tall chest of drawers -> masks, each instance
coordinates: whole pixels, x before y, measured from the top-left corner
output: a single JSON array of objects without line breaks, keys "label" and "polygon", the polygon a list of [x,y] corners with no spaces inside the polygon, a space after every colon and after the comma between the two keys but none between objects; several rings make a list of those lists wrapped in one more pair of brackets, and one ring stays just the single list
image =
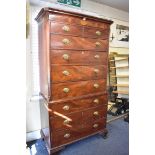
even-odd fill
[{"label": "tall chest of drawers", "polygon": [[107,104],[108,103],[106,85],[107,78],[109,35],[111,21],[98,18],[78,13],[65,11],[51,8],[43,8],[39,13],[35,20],[38,22],[39,44],[39,55],[40,77],[40,95],[42,96],[42,100],[40,100],[41,124],[41,134],[46,142],[49,153],[50,154],[61,149],[66,145],[98,133],[103,134],[107,133],[106,126]]}]

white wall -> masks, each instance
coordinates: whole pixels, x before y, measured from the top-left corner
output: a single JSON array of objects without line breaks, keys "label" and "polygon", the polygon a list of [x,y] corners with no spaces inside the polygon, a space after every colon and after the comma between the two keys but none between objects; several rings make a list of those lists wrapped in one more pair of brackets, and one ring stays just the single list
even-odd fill
[{"label": "white wall", "polygon": [[[36,40],[38,39],[37,33],[35,33],[37,28],[36,22],[34,20],[35,17],[37,12],[39,12],[42,7],[49,7],[62,8],[68,10],[74,10],[76,9],[76,11],[81,12],[92,15],[106,18],[111,19],[116,22],[119,22],[123,24],[124,25],[128,25],[128,15],[130,15],[126,12],[115,9],[98,3],[87,0],[81,0],[82,2],[81,8],[82,9],[78,8],[69,7],[57,4],[56,5],[56,0],[51,0],[53,3],[40,2],[37,6],[36,4],[31,5],[31,24],[30,22],[31,28],[31,32],[29,40],[27,40],[27,91],[27,114],[26,119],[27,119],[26,123],[27,129],[26,131],[29,132],[40,129],[41,126],[40,121],[40,113],[39,104],[38,100],[32,101],[30,101],[34,94],[32,85],[33,87],[32,72],[33,74],[32,66],[32,62],[31,60],[33,52],[36,52],[37,48]],[[128,53],[128,49],[116,48],[110,48],[110,51],[115,51]],[[33,25],[33,30],[32,28]],[[32,36],[33,33],[33,38]]]}]

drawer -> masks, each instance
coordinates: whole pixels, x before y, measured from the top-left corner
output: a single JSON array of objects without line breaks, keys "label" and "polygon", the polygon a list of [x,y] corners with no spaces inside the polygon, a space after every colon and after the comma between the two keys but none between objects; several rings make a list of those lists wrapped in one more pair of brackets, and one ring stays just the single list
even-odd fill
[{"label": "drawer", "polygon": [[107,29],[96,28],[83,26],[77,26],[76,24],[76,26],[68,24],[62,24],[53,22],[52,24],[51,22],[51,28],[50,32],[53,34],[71,35],[74,36],[86,37],[95,38],[108,39],[109,37],[109,30]]},{"label": "drawer", "polygon": [[58,34],[69,35],[78,36],[82,36],[83,34],[84,27],[79,26],[75,26],[67,24],[62,24],[53,22],[52,24],[51,22],[51,28],[50,32],[54,34]]},{"label": "drawer", "polygon": [[99,65],[101,66],[68,66],[56,65],[52,65],[51,77],[52,83],[61,82],[71,81],[88,80],[96,79],[107,78],[107,66]]},{"label": "drawer", "polygon": [[110,27],[111,26],[107,23],[104,23],[99,21],[88,19],[84,17],[79,17],[67,15],[63,14],[63,16],[60,14],[54,14],[52,15],[53,14],[49,15],[49,19],[53,22],[55,22],[69,24],[75,25],[78,26],[76,25],[87,26],[101,28],[105,29],[109,29]]},{"label": "drawer", "polygon": [[75,37],[60,35],[53,35],[52,33],[51,37],[50,46],[51,49],[65,49],[63,50],[67,49],[82,50],[87,50],[104,51],[108,51],[108,40],[94,39],[87,38]]},{"label": "drawer", "polygon": [[107,29],[95,28],[89,27],[85,27],[84,30],[84,37],[97,38],[104,39],[108,39],[109,37],[109,30]]},{"label": "drawer", "polygon": [[83,121],[87,123],[87,122],[91,122],[98,119],[105,117],[106,117],[107,113],[107,103],[106,105],[102,105],[94,108],[89,109],[83,112]]},{"label": "drawer", "polygon": [[85,51],[76,51],[60,50],[51,50],[50,56],[51,62],[51,64],[66,64],[79,65],[77,64],[86,65],[90,64],[101,65],[107,65],[108,59],[108,54],[107,52]]},{"label": "drawer", "polygon": [[52,100],[63,99],[61,98],[77,97],[79,96],[91,94],[99,92],[104,92],[102,93],[106,92],[106,80],[102,79],[100,80],[94,80],[86,81],[74,82],[60,83],[56,84],[52,84],[51,89],[52,96]]},{"label": "drawer", "polygon": [[95,107],[101,105],[107,105],[108,101],[107,94],[103,95],[97,96],[81,99],[78,99],[65,102],[50,103],[48,106],[49,109],[53,109],[52,110],[50,114],[51,115],[53,115],[53,111],[63,114],[67,114],[69,113],[76,112],[89,108]]},{"label": "drawer", "polygon": [[82,112],[73,113],[71,114],[67,114],[65,115],[60,113],[56,111],[53,112],[53,117],[50,117],[50,124],[52,127],[52,131],[63,129],[75,128],[79,128],[81,125],[80,123],[79,125],[79,120],[83,119],[82,118]]},{"label": "drawer", "polygon": [[106,121],[105,119],[102,119],[98,120],[92,123],[86,125],[81,128],[82,129],[71,128],[67,130],[64,130],[56,132],[52,132],[51,136],[52,138],[51,137],[52,141],[52,144],[54,147],[57,146],[64,144],[69,143],[75,140],[77,140],[83,137],[89,136],[91,134],[96,133],[102,131],[105,127]]}]

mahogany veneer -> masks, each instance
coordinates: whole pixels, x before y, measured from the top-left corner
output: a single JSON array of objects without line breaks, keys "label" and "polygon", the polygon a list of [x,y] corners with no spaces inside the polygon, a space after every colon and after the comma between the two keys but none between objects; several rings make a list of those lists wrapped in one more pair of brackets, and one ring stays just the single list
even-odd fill
[{"label": "mahogany veneer", "polygon": [[107,79],[107,68],[110,24],[112,24],[112,21],[102,19],[74,12],[70,12],[51,8],[43,8],[39,13],[35,20],[38,22],[39,44],[39,54],[40,76],[40,94],[43,98],[40,100],[41,120],[41,134],[46,142],[49,153],[49,155],[63,148],[69,144],[89,136],[99,133],[107,133],[106,126],[107,102],[108,104],[106,83]]}]

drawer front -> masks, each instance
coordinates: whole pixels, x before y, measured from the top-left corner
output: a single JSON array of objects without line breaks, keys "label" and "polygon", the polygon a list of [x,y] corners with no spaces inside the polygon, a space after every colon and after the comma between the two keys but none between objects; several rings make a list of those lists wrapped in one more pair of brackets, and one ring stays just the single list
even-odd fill
[{"label": "drawer front", "polygon": [[60,50],[51,50],[50,59],[51,59],[51,63],[54,64],[74,64],[74,65],[78,64],[85,65],[90,64],[103,65],[107,65],[108,59],[108,53],[106,52],[99,52],[93,51],[95,52],[89,51],[76,51]]},{"label": "drawer front", "polygon": [[103,80],[96,80],[86,81],[74,82],[60,83],[56,84],[52,84],[51,89],[52,89],[51,94],[52,92],[52,100],[60,99],[70,97],[75,97],[79,96],[86,95],[99,92],[104,92],[102,93],[106,92],[106,80],[102,79]]},{"label": "drawer front", "polygon": [[68,36],[52,35],[51,34],[51,39],[50,43],[51,45],[51,49],[64,49],[64,50],[66,49],[87,50],[105,51],[108,51],[108,40],[91,39],[89,38],[74,37]]},{"label": "drawer front", "polygon": [[72,112],[76,112],[89,108],[95,107],[101,105],[107,105],[108,101],[107,94],[104,95],[96,96],[89,98],[82,99],[72,100],[67,102],[63,102],[53,103],[49,104],[48,108],[52,110],[50,114],[51,115],[53,115],[53,111],[63,114],[67,114]]},{"label": "drawer front", "polygon": [[75,140],[77,140],[83,137],[88,136],[91,134],[96,133],[103,130],[105,127],[106,121],[105,119],[101,119],[99,120],[98,120],[92,123],[90,123],[84,126],[80,129],[71,128],[67,130],[64,130],[56,132],[52,132],[52,144],[54,147],[57,146],[71,142]]},{"label": "drawer front", "polygon": [[83,112],[83,121],[86,122],[91,122],[98,119],[105,117],[106,117],[107,113],[107,105],[103,105],[101,106],[100,106],[93,108],[87,110]]},{"label": "drawer front", "polygon": [[52,24],[51,22],[51,28],[50,32],[53,34],[71,35],[74,36],[86,37],[95,38],[108,39],[109,37],[109,30],[107,29],[96,28],[90,27],[76,26],[68,24],[62,24],[53,22]]},{"label": "drawer front", "polygon": [[110,25],[105,23],[94,20],[87,19],[83,17],[75,17],[67,15],[62,14],[64,15],[63,16],[59,14],[52,14],[54,15],[49,15],[49,19],[53,22],[54,21],[59,23],[63,23],[75,25],[87,26],[96,27],[98,28],[99,26],[99,28],[108,29],[110,28]]},{"label": "drawer front", "polygon": [[84,37],[97,38],[104,39],[108,39],[109,37],[109,30],[107,29],[95,28],[89,27],[85,27],[84,30]]},{"label": "drawer front", "polygon": [[52,70],[51,77],[52,83],[59,82],[73,81],[86,80],[96,79],[107,78],[107,67],[102,65],[98,66],[68,66],[52,65]]},{"label": "drawer front", "polygon": [[52,127],[52,131],[54,131],[62,129],[76,128],[80,127],[79,120],[83,119],[82,118],[82,113],[80,112],[75,113],[66,115],[62,115],[61,113],[54,111],[53,113],[53,117],[50,117],[50,124]]},{"label": "drawer front", "polygon": [[80,26],[76,26],[65,24],[61,24],[52,22],[51,24],[51,28],[50,32],[54,34],[58,34],[69,35],[78,36],[82,36],[83,34],[83,30],[84,28]]}]

